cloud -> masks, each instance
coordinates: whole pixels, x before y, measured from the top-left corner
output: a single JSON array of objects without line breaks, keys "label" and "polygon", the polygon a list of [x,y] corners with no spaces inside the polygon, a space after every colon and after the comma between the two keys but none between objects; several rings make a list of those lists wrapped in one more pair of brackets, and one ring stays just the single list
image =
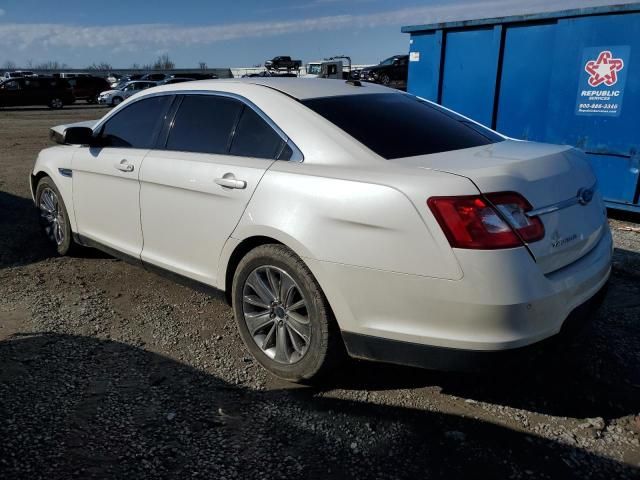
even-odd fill
[{"label": "cloud", "polygon": [[[117,51],[126,51],[147,46],[158,50],[199,45],[208,45],[229,40],[269,37],[291,34],[329,31],[344,29],[357,30],[393,26],[399,27],[406,24],[430,23],[545,11],[557,9],[557,3],[552,0],[531,0],[525,3],[518,0],[481,0],[461,3],[452,2],[420,7],[414,7],[367,14],[348,14],[279,21],[250,22],[202,26],[182,26],[174,24],[141,24],[98,26],[91,26],[60,24],[0,24],[0,46],[22,50],[37,48],[51,49],[68,48],[107,48]],[[602,4],[604,0],[564,0],[562,8],[583,7]]]},{"label": "cloud", "polygon": [[0,17],[5,15],[6,13],[6,11],[4,9],[0,8]]}]

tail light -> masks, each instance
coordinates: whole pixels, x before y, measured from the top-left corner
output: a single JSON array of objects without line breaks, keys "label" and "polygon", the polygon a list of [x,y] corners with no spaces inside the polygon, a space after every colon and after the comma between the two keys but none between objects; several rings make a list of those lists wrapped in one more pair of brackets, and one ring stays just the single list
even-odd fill
[{"label": "tail light", "polygon": [[544,226],[538,217],[529,217],[525,214],[533,208],[526,199],[519,194],[512,192],[501,192],[479,196],[433,197],[427,200],[428,205],[444,232],[452,247],[471,249],[491,249],[512,248],[522,246],[524,242],[529,243],[542,239],[544,235]]}]

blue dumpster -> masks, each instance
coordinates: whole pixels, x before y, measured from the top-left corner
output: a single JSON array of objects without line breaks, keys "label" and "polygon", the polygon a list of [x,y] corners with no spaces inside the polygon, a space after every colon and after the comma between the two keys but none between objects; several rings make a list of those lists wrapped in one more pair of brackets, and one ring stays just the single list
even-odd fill
[{"label": "blue dumpster", "polygon": [[585,151],[598,177],[599,187],[610,208],[640,212],[640,3],[527,15],[403,27],[402,31],[410,34],[410,53],[408,91],[458,111],[513,138],[572,145]]}]

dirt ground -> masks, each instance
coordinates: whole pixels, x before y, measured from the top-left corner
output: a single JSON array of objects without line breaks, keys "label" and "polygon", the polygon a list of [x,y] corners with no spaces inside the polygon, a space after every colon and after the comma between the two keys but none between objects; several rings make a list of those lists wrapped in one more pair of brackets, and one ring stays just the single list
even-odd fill
[{"label": "dirt ground", "polygon": [[264,372],[250,357],[238,338],[232,312],[220,295],[211,297],[97,252],[85,251],[75,257],[57,258],[38,230],[37,215],[30,201],[27,178],[38,151],[48,145],[49,126],[100,117],[105,109],[78,105],[58,112],[46,109],[0,110],[0,479],[159,478],[265,479],[288,478],[581,478],[640,478],[640,233],[624,229],[640,226],[634,218],[610,221],[617,247],[611,285],[606,302],[592,323],[558,350],[508,370],[472,374],[446,373],[353,361],[319,386],[298,386],[279,381]]}]

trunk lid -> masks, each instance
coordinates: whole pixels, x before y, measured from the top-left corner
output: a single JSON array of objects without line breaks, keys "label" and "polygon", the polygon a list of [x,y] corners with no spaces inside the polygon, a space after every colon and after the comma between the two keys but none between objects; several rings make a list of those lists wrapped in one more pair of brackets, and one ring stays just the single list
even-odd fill
[{"label": "trunk lid", "polygon": [[[471,180],[482,193],[512,191],[523,195],[536,210],[549,208],[538,216],[545,226],[545,237],[541,240],[527,244],[538,265],[545,274],[559,269],[581,258],[595,246],[607,228],[605,207],[596,186],[596,179],[583,153],[571,147],[512,140],[507,140],[490,145],[436,154],[392,160],[406,166],[437,170],[462,176]],[[578,195],[583,190],[588,190],[580,203]],[[589,200],[589,192],[594,193]]]}]

